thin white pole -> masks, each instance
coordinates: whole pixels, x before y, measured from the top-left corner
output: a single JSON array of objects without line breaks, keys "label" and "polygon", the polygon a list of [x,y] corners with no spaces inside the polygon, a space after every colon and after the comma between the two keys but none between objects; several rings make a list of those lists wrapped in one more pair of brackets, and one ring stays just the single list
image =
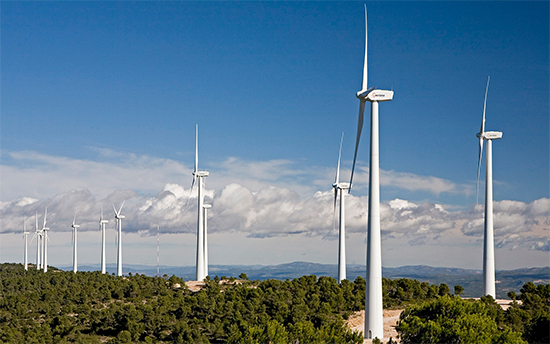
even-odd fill
[{"label": "thin white pole", "polygon": [[205,276],[209,276],[208,267],[208,239],[207,218],[208,216],[207,207],[204,207],[204,266],[205,266],[204,270]]},{"label": "thin white pole", "polygon": [[100,220],[101,225],[101,229],[102,233],[101,232],[102,239],[102,243],[101,262],[101,273],[104,274],[106,273],[106,248],[105,250],[106,242],[105,223],[103,219],[101,222]]},{"label": "thin white pole", "polygon": [[492,140],[487,140],[486,155],[486,174],[485,197],[485,215],[484,238],[483,269],[484,284],[483,285],[483,295],[490,295],[494,298],[496,298],[495,284],[495,269],[494,246],[493,208],[493,195],[492,160]]},{"label": "thin white pole", "polygon": [[160,227],[158,223],[157,228],[157,277],[161,276],[160,275]]},{"label": "thin white pole", "polygon": [[122,228],[121,230],[122,219],[118,218],[118,241],[117,260],[117,276],[122,276],[122,242],[121,244],[122,234],[121,235]]},{"label": "thin white pole", "polygon": [[48,229],[45,229],[44,232],[44,254],[43,267],[43,271],[46,272],[47,272],[48,265],[47,258],[48,258],[47,245],[48,236],[47,235]]},{"label": "thin white pole", "polygon": [[24,234],[25,243],[24,254],[24,268],[26,272],[28,269],[28,255],[27,240],[28,234],[26,231]]},{"label": "thin white pole", "polygon": [[346,262],[345,235],[346,237],[345,230],[345,211],[344,190],[340,188],[337,188],[340,197],[339,224],[339,240],[338,263],[338,283],[342,283],[342,280],[346,279]]},{"label": "thin white pole", "polygon": [[369,201],[367,231],[366,289],[365,310],[365,330],[364,337],[370,339],[377,337],[380,339],[383,338],[382,276],[381,259],[380,209],[379,161],[379,126],[378,101],[371,101],[371,134],[370,157],[369,186]]},{"label": "thin white pole", "polygon": [[204,280],[206,276],[205,271],[204,241],[204,222],[203,218],[204,214],[203,203],[204,203],[203,196],[203,176],[197,176],[198,190],[198,208],[197,231],[197,247],[196,270],[196,280],[200,281]]},{"label": "thin white pole", "polygon": [[73,227],[74,234],[73,247],[73,272],[76,273],[78,264],[77,261],[77,228]]}]

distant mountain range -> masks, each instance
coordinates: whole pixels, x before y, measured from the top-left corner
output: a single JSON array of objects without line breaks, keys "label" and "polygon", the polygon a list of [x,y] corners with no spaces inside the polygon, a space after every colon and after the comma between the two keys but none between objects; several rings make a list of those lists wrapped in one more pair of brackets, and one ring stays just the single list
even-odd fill
[{"label": "distant mountain range", "polygon": [[[479,297],[482,292],[482,270],[438,267],[433,267],[422,265],[389,268],[383,267],[382,271],[383,277],[392,279],[405,278],[414,279],[432,284],[446,283],[453,290],[454,285],[460,285],[464,287],[464,297]],[[306,275],[326,276],[337,277],[337,265],[331,264],[322,264],[307,262],[293,262],[279,265],[210,265],[209,270],[210,276],[238,277],[241,273],[245,273],[251,280],[279,279],[283,280],[296,278]],[[531,281],[537,284],[542,283],[550,283],[550,267],[536,267],[511,270],[496,270],[497,290],[497,298],[507,298],[507,291],[513,291],[518,292],[525,283]],[[193,280],[195,276],[195,266],[176,267],[172,266],[160,266],[160,275],[175,275],[186,280]],[[124,264],[124,273],[140,274],[155,276],[157,272],[157,266]],[[365,278],[366,270],[364,265],[351,264],[347,266],[347,278],[352,281],[359,276]],[[99,265],[79,266],[80,271],[94,271],[99,270]],[[106,266],[109,273],[116,273],[116,265],[112,264]],[[72,270],[72,266],[59,268],[63,270]]]}]

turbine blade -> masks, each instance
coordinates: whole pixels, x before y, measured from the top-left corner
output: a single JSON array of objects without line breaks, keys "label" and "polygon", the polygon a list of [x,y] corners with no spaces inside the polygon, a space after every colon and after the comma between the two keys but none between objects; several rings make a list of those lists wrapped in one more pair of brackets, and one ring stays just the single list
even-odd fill
[{"label": "turbine blade", "polygon": [[353,161],[351,174],[350,178],[350,182],[349,193],[351,192],[353,178],[357,155],[358,150],[362,131],[364,118],[365,104],[365,100],[361,100],[360,103],[359,115],[358,122],[357,133],[355,149],[354,157]]},{"label": "turbine blade", "polygon": [[488,90],[490,78],[490,76],[489,75],[487,83],[485,96],[484,103],[483,113],[481,126],[480,133],[480,134],[484,133],[485,121],[486,105]]},{"label": "turbine blade", "polygon": [[46,227],[47,219],[47,206],[45,209],[44,222],[43,226],[44,228]]},{"label": "turbine blade", "polygon": [[333,211],[333,229],[335,233],[336,231],[336,224],[335,220],[336,208],[338,192],[338,190],[336,186],[334,189],[334,194]]},{"label": "turbine blade", "polygon": [[75,210],[75,213],[73,221],[73,225],[75,225],[76,221],[77,210],[76,212]]},{"label": "turbine blade", "polygon": [[367,12],[366,3],[365,5],[365,52],[364,63],[363,74],[362,87],[362,91],[363,91],[367,90],[368,80],[368,61],[367,57],[368,45],[368,33],[367,16]]},{"label": "turbine blade", "polygon": [[196,144],[195,155],[195,159],[194,172],[197,172],[198,170],[198,123],[196,126]]},{"label": "turbine blade", "polygon": [[114,203],[112,204],[115,216],[115,217],[119,215],[118,214],[116,209]]},{"label": "turbine blade", "polygon": [[103,219],[103,203],[101,206],[100,219],[101,222]]},{"label": "turbine blade", "polygon": [[337,169],[336,173],[335,184],[338,184],[339,182],[340,163],[341,159],[341,153],[343,140],[344,136],[344,132],[342,132],[341,140],[340,145],[338,159]]},{"label": "turbine blade", "polygon": [[35,231],[38,231],[38,225],[37,212],[35,212]]},{"label": "turbine blade", "polygon": [[123,200],[123,201],[118,212],[118,215],[120,215],[122,209],[125,203],[125,200]]},{"label": "turbine blade", "polygon": [[479,188],[480,172],[482,159],[483,145],[483,138],[480,138],[479,146],[478,161],[477,179],[476,192],[476,204],[480,203],[479,202],[478,200]]}]

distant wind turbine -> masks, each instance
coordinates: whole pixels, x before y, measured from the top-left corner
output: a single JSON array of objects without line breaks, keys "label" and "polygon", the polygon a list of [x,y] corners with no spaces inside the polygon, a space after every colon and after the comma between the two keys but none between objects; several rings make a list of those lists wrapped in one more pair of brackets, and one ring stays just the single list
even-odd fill
[{"label": "distant wind turbine", "polygon": [[207,264],[207,259],[205,255],[205,243],[207,240],[205,239],[204,222],[204,211],[203,207],[204,205],[204,183],[203,179],[209,175],[209,171],[198,171],[198,125],[196,125],[196,138],[195,161],[193,176],[193,183],[191,189],[192,189],[196,179],[198,187],[198,207],[197,230],[197,245],[196,268],[196,280],[201,281],[206,278],[208,269]]},{"label": "distant wind turbine", "polygon": [[333,220],[335,217],[338,194],[340,197],[339,222],[339,238],[338,261],[338,283],[347,278],[346,275],[346,257],[345,242],[346,238],[345,227],[345,213],[344,190],[349,189],[350,185],[349,183],[342,183],[339,181],[340,167],[341,153],[344,133],[342,133],[339,152],[335,181],[333,185],[334,191],[333,216]]},{"label": "distant wind turbine", "polygon": [[25,247],[24,245],[24,268],[26,272],[28,269],[28,247],[27,243],[29,232],[27,232],[26,227],[26,220],[25,218],[23,222],[24,226],[24,230],[23,235]]},{"label": "distant wind turbine", "polygon": [[106,248],[105,250],[106,242],[106,231],[105,227],[108,222],[108,220],[103,219],[103,205],[101,208],[100,220],[99,221],[101,232],[101,243],[102,247],[101,254],[101,273],[104,274],[106,273]]},{"label": "distant wind turbine", "polygon": [[364,335],[365,339],[383,338],[382,279],[381,248],[380,217],[380,194],[379,171],[379,102],[392,101],[394,92],[387,90],[378,90],[374,87],[368,88],[368,69],[367,56],[368,42],[367,9],[365,4],[365,53],[363,73],[362,88],[356,95],[360,102],[359,115],[355,151],[350,180],[350,192],[352,185],[353,177],[362,129],[366,101],[371,102],[371,129],[370,152],[369,187],[367,238],[367,258],[365,316],[365,326]]},{"label": "distant wind turbine", "polygon": [[502,132],[492,131],[485,131],[485,115],[487,96],[490,78],[488,78],[486,89],[481,127],[480,132],[476,135],[479,139],[478,169],[477,180],[477,184],[479,189],[479,182],[483,145],[483,141],[487,140],[485,195],[485,210],[484,233],[483,268],[483,295],[490,295],[496,299],[495,275],[494,240],[493,213],[493,189],[492,166],[492,141],[502,138]]},{"label": "distant wind turbine", "polygon": [[121,215],[121,211],[125,202],[124,200],[121,205],[119,210],[117,211],[113,203],[113,206],[115,217],[117,224],[118,231],[117,235],[118,235],[117,239],[118,243],[117,248],[117,276],[122,276],[122,241],[121,243],[122,235],[122,219],[126,218],[125,217],[124,215]]},{"label": "distant wind turbine", "polygon": [[48,265],[48,245],[47,247],[48,241],[48,234],[47,234],[49,229],[46,225],[47,221],[47,208],[46,206],[45,211],[43,226],[42,230],[43,234],[43,244],[44,245],[43,254],[44,258],[43,259],[43,271],[47,273]]},{"label": "distant wind turbine", "polygon": [[77,230],[80,226],[76,224],[76,218],[77,212],[75,211],[73,222],[71,226],[73,230],[73,271],[75,274],[78,270],[78,266],[77,257],[78,257],[77,250],[77,242],[78,238],[77,234]]}]

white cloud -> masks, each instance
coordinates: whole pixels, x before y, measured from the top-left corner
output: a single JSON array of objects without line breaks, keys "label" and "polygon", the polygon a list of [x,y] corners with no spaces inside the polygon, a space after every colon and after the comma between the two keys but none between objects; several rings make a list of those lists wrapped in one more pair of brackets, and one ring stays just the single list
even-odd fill
[{"label": "white cloud", "polygon": [[[11,158],[19,164],[2,165],[2,197],[13,197],[0,203],[1,232],[21,231],[23,217],[29,219],[27,225],[32,225],[31,217],[37,212],[41,215],[48,206],[48,224],[54,231],[69,232],[75,210],[78,210],[78,220],[83,231],[97,230],[100,210],[103,206],[107,219],[112,218],[112,206],[126,200],[123,212],[126,216],[123,226],[124,230],[142,235],[155,235],[148,231],[159,223],[165,233],[196,233],[196,188],[192,193],[181,184],[186,180],[191,181],[190,169],[172,160],[118,153],[108,150],[99,150],[101,157],[115,160],[97,162],[42,155],[30,152],[10,153]],[[206,180],[206,201],[213,205],[209,213],[209,233],[239,233],[251,238],[269,238],[296,235],[336,239],[333,222],[333,193],[328,179],[325,191],[320,191],[310,184],[303,183],[309,177],[303,170],[294,169],[291,161],[282,160],[254,163],[231,158]],[[384,240],[396,239],[405,240],[410,245],[422,245],[455,235],[462,235],[466,240],[482,238],[482,205],[465,210],[451,211],[449,206],[428,202],[414,203],[400,198],[381,204],[381,226]],[[506,200],[494,202],[495,224],[495,239],[500,247],[520,247],[532,250],[548,250],[550,199],[544,198],[528,203]],[[418,176],[390,171],[384,173],[387,183],[409,190],[421,190],[435,192],[465,192],[463,188],[439,178]],[[368,197],[349,194],[346,198],[346,225],[348,233],[356,235],[366,232]],[[320,181],[329,169],[314,169],[312,181]],[[359,179],[368,177],[368,172],[362,171]],[[108,225],[114,228],[114,221]]]}]

